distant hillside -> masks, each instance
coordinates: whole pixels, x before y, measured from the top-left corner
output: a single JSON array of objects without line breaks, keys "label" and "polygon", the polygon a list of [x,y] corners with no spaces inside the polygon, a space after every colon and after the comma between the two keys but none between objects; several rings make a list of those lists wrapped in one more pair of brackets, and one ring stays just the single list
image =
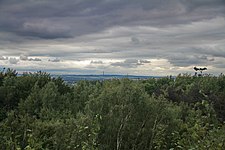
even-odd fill
[{"label": "distant hillside", "polygon": [[162,78],[162,76],[144,76],[128,75],[52,75],[52,77],[60,77],[65,81],[69,83],[77,82],[83,80],[93,81],[98,80],[103,80],[114,79],[118,79],[127,78],[136,80],[141,79],[158,78]]}]

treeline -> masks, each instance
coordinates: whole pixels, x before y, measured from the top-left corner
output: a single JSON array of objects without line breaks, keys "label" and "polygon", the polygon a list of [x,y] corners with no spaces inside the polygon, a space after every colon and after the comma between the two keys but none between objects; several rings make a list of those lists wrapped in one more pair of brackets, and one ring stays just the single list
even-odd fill
[{"label": "treeline", "polygon": [[81,81],[74,85],[68,85],[60,78],[52,78],[49,74],[41,72],[24,74],[18,77],[16,71],[8,69],[0,72],[0,145],[1,149],[12,150],[16,149],[27,150],[51,149],[56,150],[73,149],[96,150],[135,150],[168,149],[172,150],[183,149],[197,149],[195,150],[216,149],[221,150],[225,148],[225,76],[213,77],[193,77],[189,75],[178,75],[175,80],[170,78],[152,79],[135,81],[127,79],[117,79],[101,81]]}]

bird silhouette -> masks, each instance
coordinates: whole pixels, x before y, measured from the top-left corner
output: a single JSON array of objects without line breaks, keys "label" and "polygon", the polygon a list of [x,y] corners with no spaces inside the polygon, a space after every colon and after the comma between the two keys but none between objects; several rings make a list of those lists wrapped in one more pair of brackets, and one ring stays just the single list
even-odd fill
[{"label": "bird silhouette", "polygon": [[195,65],[194,70],[197,71],[201,69],[199,67],[198,69]]},{"label": "bird silhouette", "polygon": [[206,70],[208,69],[205,67],[204,68],[200,68],[201,71]]},{"label": "bird silhouette", "polygon": [[198,70],[203,71],[208,69],[206,67],[202,68],[197,68],[195,65],[194,70],[196,71],[200,71]]}]

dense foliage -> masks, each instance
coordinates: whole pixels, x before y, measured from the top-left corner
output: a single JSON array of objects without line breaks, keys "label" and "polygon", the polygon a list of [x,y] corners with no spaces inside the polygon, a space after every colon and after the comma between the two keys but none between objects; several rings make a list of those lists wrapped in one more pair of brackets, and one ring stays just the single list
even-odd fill
[{"label": "dense foliage", "polygon": [[52,78],[49,74],[41,72],[30,74],[24,74],[20,76],[13,70],[8,69],[0,72],[0,145],[1,149],[27,149],[25,150],[40,149],[83,149],[91,150],[98,149],[103,150],[108,149],[125,150],[166,149],[197,149],[195,150],[216,149],[221,150],[225,148],[225,76],[213,77],[195,77],[188,75],[178,75],[176,79],[168,78],[141,80],[117,79],[101,81],[81,81],[73,85],[67,85],[61,78]]}]

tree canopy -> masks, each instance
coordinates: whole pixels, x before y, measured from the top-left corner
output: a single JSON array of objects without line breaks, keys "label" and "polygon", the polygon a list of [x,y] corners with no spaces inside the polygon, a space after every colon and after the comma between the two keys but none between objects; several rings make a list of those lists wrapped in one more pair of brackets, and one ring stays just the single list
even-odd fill
[{"label": "tree canopy", "polygon": [[216,149],[221,150],[225,148],[225,127],[224,123],[225,119],[225,76],[213,77],[215,76],[200,77],[185,75],[178,75],[175,79],[167,78],[140,80],[120,79],[116,79],[101,81],[81,81],[73,85],[66,84],[61,78],[53,78],[46,72],[29,73],[18,76],[15,70],[7,69],[0,72],[0,147],[3,149],[22,149],[26,150],[39,149],[69,149],[100,150],[104,149],[121,150],[132,149],[130,150],[171,149]]}]

